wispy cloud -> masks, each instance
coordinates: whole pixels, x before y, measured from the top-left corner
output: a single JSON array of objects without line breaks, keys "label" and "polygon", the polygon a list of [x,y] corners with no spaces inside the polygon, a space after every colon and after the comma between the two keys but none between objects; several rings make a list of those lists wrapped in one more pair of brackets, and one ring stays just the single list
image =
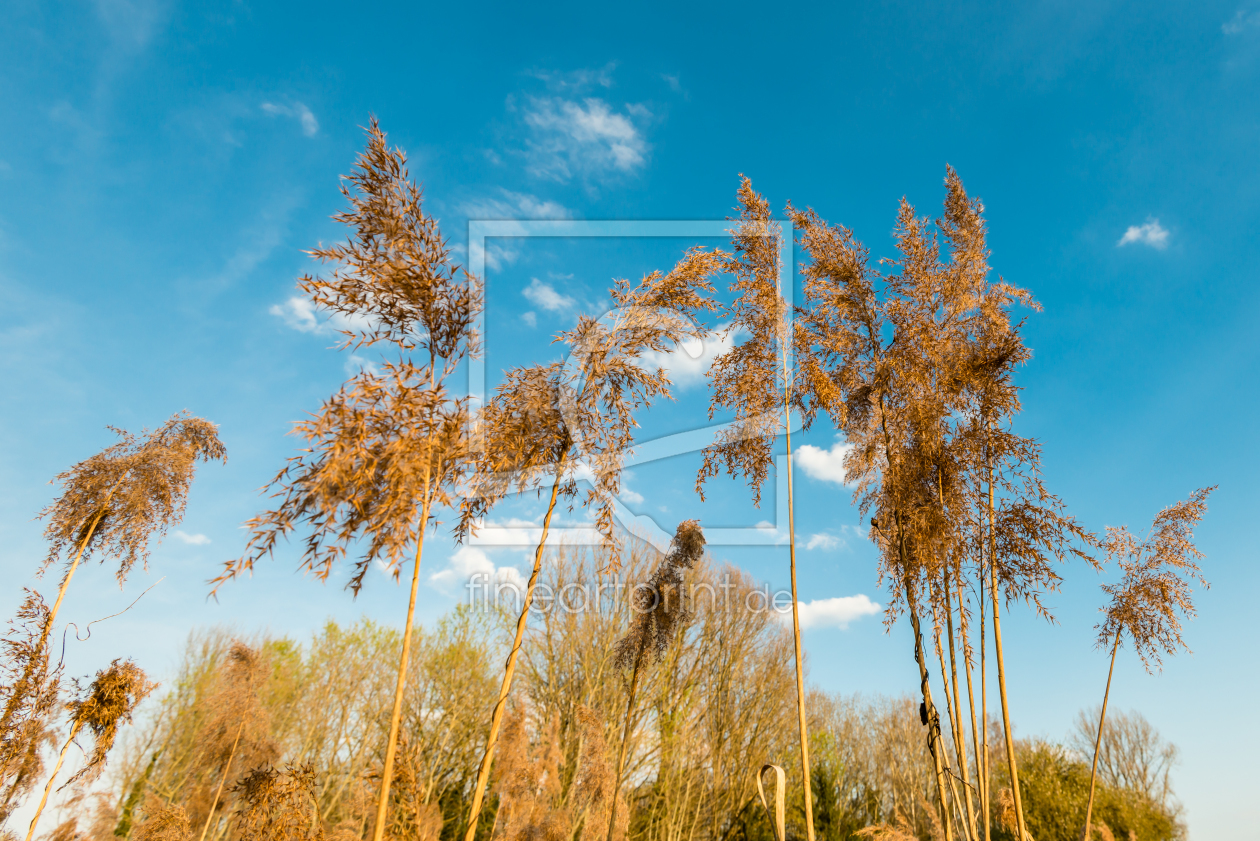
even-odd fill
[{"label": "wispy cloud", "polygon": [[318,133],[319,125],[317,120],[312,112],[305,104],[298,102],[290,106],[279,105],[271,102],[264,102],[261,106],[262,110],[270,116],[284,116],[297,119],[300,123],[303,134],[308,137],[313,137]]},{"label": "wispy cloud", "polygon": [[1226,35],[1237,35],[1248,29],[1260,26],[1260,11],[1251,11],[1239,9],[1232,18],[1221,26],[1222,32]]},{"label": "wispy cloud", "polygon": [[496,566],[483,550],[469,546],[462,546],[452,556],[447,568],[430,576],[431,583],[448,592],[458,585],[468,583],[474,575],[484,575],[488,583],[501,583],[511,585],[518,589],[523,588],[525,583],[519,571],[513,566]]},{"label": "wispy cloud", "polygon": [[176,530],[173,535],[181,541],[186,544],[199,546],[208,545],[212,542],[210,538],[203,534],[189,534],[181,530]]},{"label": "wispy cloud", "polygon": [[540,70],[536,69],[527,72],[528,75],[540,80],[552,91],[574,95],[584,93],[596,88],[611,88],[613,84],[612,73],[616,65],[614,61],[601,68],[595,69],[587,68],[570,71]]},{"label": "wispy cloud", "polygon": [[797,462],[807,475],[815,479],[840,485],[845,485],[845,471],[843,463],[845,455],[851,450],[851,446],[838,439],[828,451],[812,445],[804,445],[798,448],[795,454]]},{"label": "wispy cloud", "polygon": [[577,302],[574,298],[559,292],[552,286],[533,277],[530,284],[522,290],[522,294],[534,305],[539,308],[547,311],[564,313],[576,308]]},{"label": "wispy cloud", "polygon": [[[486,521],[477,525],[476,539],[480,544],[524,549],[536,547],[541,537],[541,526],[533,521],[516,518],[509,518],[502,521]],[[583,545],[591,545],[601,543],[601,537],[593,525],[585,522],[560,522],[553,520],[547,538],[547,546],[559,546],[566,540],[574,540]]]},{"label": "wispy cloud", "polygon": [[648,108],[640,104],[627,104],[619,112],[602,98],[588,97],[579,101],[558,97],[530,97],[523,111],[523,119],[530,133],[527,143],[528,170],[535,176],[566,182],[575,177],[602,179],[608,176],[630,174],[644,167],[650,148],[641,127],[653,117]]},{"label": "wispy cloud", "polygon": [[571,212],[561,204],[551,200],[539,199],[536,195],[514,192],[500,188],[498,197],[488,197],[470,200],[460,205],[460,209],[469,219],[496,220],[545,219],[549,220],[570,218]]},{"label": "wispy cloud", "polygon": [[[472,219],[505,221],[509,223],[530,219],[554,220],[571,218],[572,213],[559,202],[539,198],[535,195],[500,189],[497,196],[476,198],[460,203],[457,209],[468,218]],[[519,249],[512,243],[514,237],[527,235],[524,225],[507,224],[498,226],[498,234],[491,240],[472,242],[469,251],[469,259],[480,258],[488,268],[497,271],[515,262],[519,255]]]},{"label": "wispy cloud", "polygon": [[[803,629],[827,627],[846,629],[850,623],[864,616],[876,614],[880,609],[880,605],[871,601],[865,594],[851,596],[812,600],[808,602],[798,602],[798,609],[800,625]],[[782,621],[791,623],[791,611],[779,614]]]},{"label": "wispy cloud", "polygon": [[328,334],[347,329],[362,331],[371,326],[366,319],[349,317],[338,313],[328,313],[318,308],[307,298],[300,296],[292,296],[282,304],[273,305],[268,309],[271,315],[281,318],[287,326],[297,331],[319,334]]},{"label": "wispy cloud", "polygon": [[739,337],[739,333],[728,327],[722,327],[711,332],[703,339],[689,339],[679,344],[669,352],[650,351],[641,357],[646,363],[663,368],[679,389],[686,389],[701,383],[716,357],[728,351]]},{"label": "wispy cloud", "polygon": [[1150,218],[1147,222],[1141,225],[1129,226],[1122,237],[1117,242],[1117,246],[1121,247],[1135,243],[1145,245],[1160,250],[1166,249],[1169,236],[1169,232],[1161,226],[1158,219]]},{"label": "wispy cloud", "polygon": [[805,545],[805,549],[810,550],[820,549],[827,550],[835,549],[842,544],[841,539],[833,535],[825,533],[817,533],[810,536]]}]

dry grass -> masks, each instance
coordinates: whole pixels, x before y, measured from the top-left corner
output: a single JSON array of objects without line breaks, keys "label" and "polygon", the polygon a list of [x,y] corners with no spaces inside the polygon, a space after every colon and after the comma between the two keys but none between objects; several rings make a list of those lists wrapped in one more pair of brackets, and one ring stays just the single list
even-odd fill
[{"label": "dry grass", "polygon": [[131,837],[131,841],[191,841],[191,827],[189,817],[181,805],[160,805],[155,803],[146,809],[147,817],[136,828]]},{"label": "dry grass", "polygon": [[323,841],[324,833],[319,819],[316,775],[314,767],[289,765],[283,772],[270,768],[256,768],[240,779],[232,790],[240,805],[236,817],[236,837],[241,841]]},{"label": "dry grass", "polygon": [[50,665],[48,626],[51,620],[50,613],[39,594],[28,589],[16,616],[0,645],[0,699],[3,703],[3,713],[0,717],[0,826],[44,773],[42,750],[55,741],[51,718],[58,706],[61,668]]}]

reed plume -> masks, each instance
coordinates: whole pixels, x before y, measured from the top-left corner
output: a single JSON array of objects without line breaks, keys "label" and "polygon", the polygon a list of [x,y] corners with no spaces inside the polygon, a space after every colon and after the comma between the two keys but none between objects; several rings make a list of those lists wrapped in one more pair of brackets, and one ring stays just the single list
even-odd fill
[{"label": "reed plume", "polygon": [[[559,498],[573,500],[579,496],[578,476],[589,469],[591,486],[580,502],[596,509],[595,525],[608,547],[619,545],[613,513],[625,455],[633,441],[636,411],[671,395],[669,377],[661,367],[644,365],[643,355],[671,350],[677,343],[708,333],[697,317],[716,309],[709,277],[720,268],[723,255],[692,248],[670,273],[653,272],[633,287],[625,280],[617,280],[611,293],[614,310],[600,320],[582,314],[573,330],[561,333],[555,340],[569,347],[569,362],[519,368],[509,372],[480,416],[475,471],[462,506],[458,531],[461,539],[475,531],[491,509],[508,494],[543,488],[550,478],[550,496],[510,650],[472,798],[465,841],[474,841],[495,749],[539,576],[552,517]],[[608,552],[612,572],[619,553]]]},{"label": "reed plume", "polygon": [[205,812],[206,816],[199,837],[203,841],[207,837],[234,765],[240,768],[253,768],[275,761],[277,749],[268,736],[268,715],[259,698],[267,677],[267,665],[260,651],[238,640],[233,642],[225,656],[218,678],[219,685],[205,704],[212,712],[200,739],[199,762],[209,769],[221,769],[218,781]]},{"label": "reed plume", "polygon": [[724,269],[734,277],[730,289],[736,294],[728,330],[748,332],[748,338],[715,359],[708,373],[711,383],[710,420],[720,410],[734,410],[734,422],[715,436],[714,443],[703,450],[704,460],[696,479],[696,490],[703,500],[703,484],[724,469],[731,477],[744,476],[752,492],[754,504],[759,505],[762,486],[773,464],[775,443],[782,429],[785,439],[788,498],[788,543],[799,738],[807,841],[815,840],[803,658],[797,590],[790,414],[793,407],[803,408],[800,379],[790,360],[794,340],[788,307],[780,287],[782,227],[772,219],[768,202],[753,189],[750,179],[740,176],[738,225],[732,230],[733,255],[724,261]]},{"label": "reed plume", "polygon": [[27,834],[26,841],[31,841],[42,813],[69,748],[79,733],[86,728],[93,738],[93,749],[86,759],[84,765],[62,788],[84,779],[93,779],[100,773],[113,746],[119,725],[125,721],[129,723],[136,706],[157,687],[131,660],[115,659],[108,669],[99,671],[89,687],[77,698],[65,705],[69,714],[70,732],[51,773]]},{"label": "reed plume", "polygon": [[[989,277],[982,203],[968,196],[956,171],[947,167],[945,213],[934,226],[903,200],[897,217],[897,259],[883,261],[891,270],[876,271],[866,250],[846,227],[829,225],[813,211],[788,208],[807,258],[803,268],[807,308],[801,315],[796,341],[804,385],[800,402],[805,420],[824,409],[851,446],[844,464],[861,511],[872,514],[872,534],[880,547],[880,576],[894,585],[887,616],[890,623],[902,610],[909,614],[920,676],[923,710],[938,776],[938,806],[946,839],[953,836],[945,789],[954,786],[929,685],[919,612],[923,602],[952,616],[950,579],[961,574],[964,557],[974,556],[990,600],[1016,823],[1023,829],[1017,770],[1007,702],[999,611],[1000,599],[1025,601],[1049,618],[1040,596],[1057,588],[1060,578],[1053,564],[1072,556],[1097,564],[1077,546],[1095,543],[1040,482],[1038,443],[1016,436],[1007,429],[1020,406],[1012,372],[1030,357],[1010,316],[1014,306],[1038,307],[1026,291]],[[961,742],[961,703],[942,674],[956,742]],[[978,835],[966,805],[965,832]],[[942,239],[951,259],[942,259]],[[982,809],[987,811],[987,784]]]},{"label": "reed plume", "polygon": [[48,640],[73,575],[81,561],[94,553],[117,560],[116,576],[121,586],[137,561],[146,567],[151,539],[182,520],[197,461],[226,460],[226,450],[217,435],[217,425],[185,413],[176,414],[154,432],[145,431],[138,437],[112,426],[120,441],[54,477],[63,489],[61,495],[38,516],[48,522],[44,534],[50,547],[39,573],[61,559],[67,561],[55,602],[42,623],[39,638],[15,682],[0,718],[0,734],[8,734],[22,705],[13,702],[27,696],[38,672],[46,669]]},{"label": "reed plume", "polygon": [[689,601],[683,587],[685,571],[693,569],[703,555],[705,538],[697,520],[684,520],[678,526],[669,551],[646,581],[634,589],[632,609],[635,615],[628,633],[618,641],[614,650],[614,660],[619,669],[632,671],[628,686],[624,728],[613,778],[611,802],[606,841],[614,841],[618,815],[618,800],[634,716],[636,696],[641,670],[650,662],[658,662],[669,647],[680,628],[691,616]]},{"label": "reed plume", "polygon": [[479,353],[480,345],[474,326],[482,305],[481,282],[456,264],[436,220],[424,212],[421,191],[410,179],[403,151],[391,148],[374,117],[367,130],[367,146],[341,191],[351,206],[333,218],[352,230],[345,244],[310,251],[312,257],[338,266],[328,277],[304,276],[298,284],[316,306],[343,319],[343,347],[391,346],[399,358],[382,362],[379,373],[365,369],[345,383],[310,419],[297,424],[295,430],[309,445],[271,480],[279,506],[247,522],[252,535],[242,558],[227,563],[214,588],[252,569],[257,560],[272,553],[278,540],[299,527],[308,532],[300,566],[324,581],[352,546],[364,545],[346,587],[357,595],[372,564],[383,563],[398,581],[409,551],[412,555],[412,578],[373,837],[382,841],[395,761],[425,534],[436,506],[450,506],[468,451],[469,397],[454,395],[445,384],[461,363]]},{"label": "reed plume", "polygon": [[237,838],[241,841],[322,841],[324,834],[318,811],[316,772],[311,765],[290,765],[282,772],[270,767],[256,768],[239,780],[232,791],[242,805],[237,815]]},{"label": "reed plume", "polygon": [[605,736],[605,721],[599,713],[583,704],[577,711],[577,718],[581,733],[581,749],[573,784],[573,800],[583,812],[581,841],[602,841],[607,837],[604,830],[606,815],[613,825],[613,841],[624,841],[628,815],[624,802],[615,792],[614,773]]},{"label": "reed plume", "polygon": [[1197,582],[1206,589],[1208,585],[1197,563],[1203,556],[1194,543],[1193,529],[1206,513],[1206,501],[1215,486],[1196,490],[1189,499],[1163,509],[1155,518],[1147,536],[1140,541],[1124,527],[1108,527],[1104,545],[1110,560],[1115,560],[1124,575],[1117,584],[1104,584],[1102,588],[1111,598],[1104,611],[1104,620],[1096,626],[1098,647],[1111,646],[1110,666],[1095,740],[1083,837],[1090,838],[1098,763],[1115,660],[1125,632],[1148,673],[1162,667],[1162,654],[1173,655],[1181,649],[1189,650],[1182,637],[1181,617],[1194,618],[1195,612],[1191,591],[1192,582]]}]

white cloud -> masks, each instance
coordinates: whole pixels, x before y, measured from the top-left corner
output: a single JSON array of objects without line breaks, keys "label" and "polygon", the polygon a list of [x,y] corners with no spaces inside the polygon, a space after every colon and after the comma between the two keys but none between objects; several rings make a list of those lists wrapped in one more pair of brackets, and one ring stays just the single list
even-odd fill
[{"label": "white cloud", "polygon": [[521,314],[521,318],[529,327],[533,328],[537,326],[537,319],[536,314],[532,311],[527,311]]},{"label": "white cloud", "polygon": [[571,214],[569,210],[558,202],[539,198],[533,194],[518,193],[502,189],[498,198],[487,197],[468,201],[460,204],[460,210],[470,219],[488,220],[545,219],[549,220],[570,218]]},{"label": "white cloud", "polygon": [[269,309],[269,313],[282,319],[289,327],[298,331],[319,334],[326,334],[348,329],[363,331],[369,327],[370,323],[366,318],[345,316],[339,313],[328,314],[318,308],[307,298],[300,296],[292,296],[282,304],[273,305]]},{"label": "white cloud", "polygon": [[1227,35],[1235,35],[1240,33],[1250,27],[1260,25],[1260,12],[1249,12],[1239,9],[1231,20],[1221,25],[1222,32]]},{"label": "white cloud", "polygon": [[575,299],[558,292],[554,287],[533,277],[529,286],[522,290],[522,294],[534,305],[544,310],[555,312],[563,312],[573,309],[577,303]]},{"label": "white cloud", "polygon": [[1161,226],[1158,219],[1149,219],[1145,224],[1138,226],[1129,226],[1123,235],[1117,243],[1118,248],[1134,243],[1143,244],[1161,250],[1166,249],[1169,232]]},{"label": "white cloud", "polygon": [[623,486],[620,490],[618,497],[622,502],[638,505],[644,502],[645,498],[639,493]]},{"label": "white cloud", "polygon": [[304,135],[308,137],[313,137],[318,133],[319,125],[311,110],[304,104],[299,102],[291,106],[284,106],[264,101],[260,108],[270,116],[284,116],[298,119]]},{"label": "white cloud", "polygon": [[174,536],[186,544],[200,546],[211,544],[211,539],[207,536],[203,534],[189,534],[181,530],[175,530]]},{"label": "white cloud", "polygon": [[507,566],[496,567],[483,550],[469,546],[461,546],[451,557],[448,568],[430,576],[430,582],[449,592],[454,586],[468,584],[474,575],[481,575],[483,583],[501,583],[523,588],[525,583],[520,573],[515,567]]},{"label": "white cloud", "polygon": [[349,376],[355,376],[361,371],[365,371],[373,375],[379,376],[380,371],[377,365],[370,360],[355,354],[351,354],[344,366],[345,373]]},{"label": "white cloud", "polygon": [[838,439],[828,451],[812,445],[804,445],[798,448],[795,455],[798,464],[808,476],[815,479],[840,485],[845,485],[845,471],[843,463],[845,455],[851,450],[851,446]]},{"label": "white cloud", "polygon": [[730,350],[739,335],[731,329],[727,327],[710,332],[705,339],[691,339],[684,341],[668,352],[650,351],[641,358],[646,362],[663,368],[675,385],[682,390],[701,383],[716,357]]},{"label": "white cloud", "polygon": [[820,549],[829,550],[836,548],[841,544],[841,540],[835,536],[825,533],[816,533],[809,537],[805,547],[808,550]]},{"label": "white cloud", "polygon": [[[864,593],[853,596],[819,599],[798,603],[799,618],[802,629],[827,627],[846,629],[849,623],[863,616],[877,614],[881,606],[871,601]],[[782,621],[791,623],[791,614],[790,609],[779,614]]]},{"label": "white cloud", "polygon": [[575,175],[596,177],[611,173],[630,173],[644,166],[650,147],[637,123],[652,119],[652,113],[644,105],[627,105],[623,113],[616,113],[605,100],[592,97],[578,102],[557,97],[545,98],[531,97],[523,118],[532,135],[527,142],[530,172],[538,176],[566,182]]},{"label": "white cloud", "polygon": [[283,319],[288,326],[301,332],[319,332],[322,325],[316,314],[316,309],[311,301],[299,296],[290,297],[283,305],[274,305],[269,308],[269,313]]},{"label": "white cloud", "polygon": [[[541,536],[541,526],[531,521],[517,518],[509,518],[503,522],[487,521],[478,525],[478,532],[473,539],[479,545],[510,547],[532,549],[536,547]],[[598,545],[603,540],[594,526],[584,523],[562,522],[557,518],[553,518],[547,537],[547,546],[557,546],[569,540],[577,545]]]}]

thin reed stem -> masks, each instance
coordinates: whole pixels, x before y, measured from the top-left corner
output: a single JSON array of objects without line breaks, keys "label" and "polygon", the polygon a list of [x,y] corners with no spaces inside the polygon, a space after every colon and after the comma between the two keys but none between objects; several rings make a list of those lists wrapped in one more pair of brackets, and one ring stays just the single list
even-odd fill
[{"label": "thin reed stem", "polygon": [[988,503],[991,527],[990,534],[992,560],[989,571],[990,575],[990,593],[992,601],[995,653],[997,662],[1000,700],[1002,709],[1005,744],[1011,781],[1012,795],[1017,818],[1018,841],[1025,841],[1027,835],[1022,807],[1022,800],[1019,788],[1018,773],[1011,726],[1005,676],[1003,650],[1000,622],[1000,611],[995,564],[996,551],[992,526],[994,505],[993,500],[993,486],[991,473],[988,488]]},{"label": "thin reed stem", "polygon": [[561,483],[564,465],[563,460],[557,467],[547,511],[543,521],[541,537],[536,549],[534,565],[528,582],[522,607],[516,626],[514,641],[506,662],[501,688],[493,713],[487,742],[479,768],[470,809],[470,815],[464,841],[474,841],[485,792],[489,778],[494,750],[510,692],[516,662],[522,643],[534,592],[541,569],[544,550]]},{"label": "thin reed stem", "polygon": [[[985,595],[986,582],[985,569],[985,541],[982,533],[978,574],[980,617],[980,651],[981,715],[981,752],[978,758],[982,760],[982,798],[984,841],[990,841],[991,827],[991,806],[987,707],[987,676],[986,672],[987,654],[986,632],[987,628],[987,603]],[[992,532],[993,524],[990,516],[989,522],[990,536],[989,544],[993,545]],[[982,498],[980,485],[978,480],[977,485],[977,494]],[[982,518],[984,508],[981,503]]]},{"label": "thin reed stem", "polygon": [[631,683],[629,687],[626,714],[622,737],[615,773],[611,799],[609,824],[607,835],[607,841],[613,841],[615,832],[617,813],[618,799],[633,720],[633,714],[639,676],[645,652],[641,646],[633,668]]},{"label": "thin reed stem", "polygon": [[789,550],[796,688],[806,824],[807,841],[815,841],[814,827],[811,769],[808,744],[806,701],[803,678],[803,656],[800,629],[796,567],[794,524],[794,510],[790,424],[785,404],[785,422],[787,455]]},{"label": "thin reed stem", "polygon": [[82,725],[82,721],[76,720],[72,726],[68,737],[59,754],[58,759],[51,773],[42,795],[40,802],[32,819],[25,841],[31,841],[42,813],[47,803],[57,775],[64,762],[65,756],[74,740]]},{"label": "thin reed stem", "polygon": [[221,779],[210,807],[205,824],[200,835],[200,841],[205,841],[206,835],[212,823],[215,812],[230,772],[231,765],[235,755],[245,724],[244,717],[240,724],[222,773]]},{"label": "thin reed stem", "polygon": [[1101,742],[1113,673],[1121,633],[1121,629],[1117,628],[1115,639],[1112,650],[1107,682],[1103,700],[1091,769],[1090,786],[1083,837],[1083,841],[1089,841],[1091,831],[1092,807],[1094,802],[1097,768]]},{"label": "thin reed stem", "polygon": [[945,841],[952,841],[953,835],[948,800],[946,796],[944,759],[942,755],[939,716],[932,701],[926,659],[922,642],[921,626],[910,580],[907,575],[905,582],[907,602],[914,637],[915,655],[920,675],[921,694],[923,698],[923,708],[929,729],[929,748],[933,759],[941,819],[945,834]]},{"label": "thin reed stem", "polygon": [[[977,841],[977,833],[971,787],[967,779],[968,767],[964,719],[963,721],[957,669],[949,576],[948,569],[945,573],[944,590],[945,608],[949,641],[950,686],[952,690],[955,747],[959,766],[959,773],[962,777],[966,815],[966,827],[969,839]],[[961,612],[962,603],[960,598],[959,607]]]},{"label": "thin reed stem", "polygon": [[[793,486],[790,405],[791,383],[788,352],[788,345],[791,337],[787,333],[789,325],[784,319],[784,339],[781,344],[783,363],[783,403],[787,477],[790,577],[797,704],[807,841],[815,841],[811,768],[808,742],[806,700],[803,678],[803,656],[800,629],[796,565],[794,522],[794,493]],[[778,277],[776,277],[776,291],[782,300]]]},{"label": "thin reed stem", "polygon": [[[959,606],[960,626],[960,634],[964,645],[963,668],[967,686],[967,694],[971,723],[971,734],[975,765],[977,795],[981,802],[980,809],[982,813],[985,790],[982,773],[980,750],[973,688],[971,659],[968,655],[969,627],[963,605],[963,587],[960,575],[955,580]],[[980,834],[978,826],[974,830],[974,836],[979,840]]]},{"label": "thin reed stem", "polygon": [[389,733],[373,836],[374,841],[382,841],[385,833],[388,804],[402,710],[420,574],[424,537],[428,523],[432,496],[430,467],[426,466],[425,486],[426,490],[423,499],[420,530],[418,534],[407,616],[405,624]]}]

